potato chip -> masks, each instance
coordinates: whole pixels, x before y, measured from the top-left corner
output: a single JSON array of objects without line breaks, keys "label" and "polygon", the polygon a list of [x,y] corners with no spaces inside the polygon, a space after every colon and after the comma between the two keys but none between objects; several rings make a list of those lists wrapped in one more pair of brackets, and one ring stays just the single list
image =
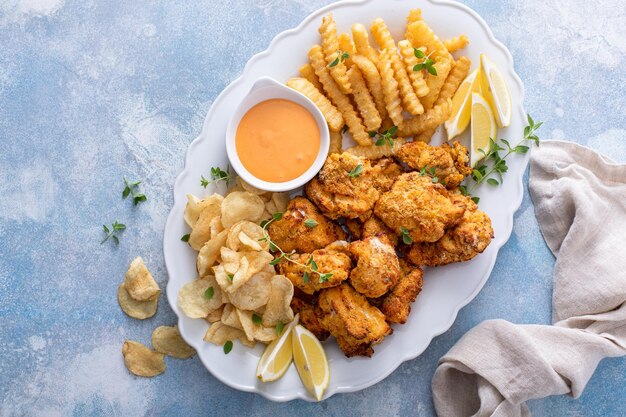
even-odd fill
[{"label": "potato chip", "polygon": [[260,241],[265,235],[263,229],[257,224],[247,221],[241,221],[229,229],[226,246],[233,250],[238,251],[245,247],[240,238],[240,234],[243,233],[249,238],[256,243],[259,243],[263,250],[268,250],[269,246],[269,243],[265,241]]},{"label": "potato chip", "polygon": [[220,216],[221,212],[221,201],[220,204],[213,204],[203,209],[193,227],[189,237],[188,244],[195,250],[199,251],[206,242],[211,238],[212,232],[215,228],[214,223],[214,219]]},{"label": "potato chip", "polygon": [[212,239],[217,236],[220,232],[224,230],[224,228],[221,221],[221,216],[216,216],[211,220],[210,225],[210,238]]},{"label": "potato chip", "polygon": [[121,284],[118,289],[118,301],[122,311],[130,317],[142,320],[154,316],[157,310],[158,302],[158,297],[151,300],[143,301],[138,301],[132,298],[124,287],[124,284]]},{"label": "potato chip", "polygon": [[217,260],[220,255],[220,248],[226,244],[228,234],[228,230],[224,230],[203,245],[199,252],[196,263],[198,274],[201,277],[207,275]]},{"label": "potato chip", "polygon": [[323,94],[323,90],[318,91],[312,83],[303,78],[294,77],[288,80],[286,85],[304,95],[312,101],[322,113],[331,131],[339,132],[344,125],[344,119],[342,114],[328,98]]},{"label": "potato chip", "polygon": [[188,201],[185,210],[184,215],[184,219],[188,226],[193,228],[199,217],[201,212],[207,207],[218,206],[218,208],[224,198],[217,193],[203,199],[200,199],[194,195],[188,194],[187,197]]},{"label": "potato chip", "polygon": [[177,300],[178,305],[186,316],[192,318],[204,318],[210,313],[218,308],[223,304],[222,297],[222,292],[220,287],[213,276],[209,275],[202,278],[194,280],[187,283],[180,289]]},{"label": "potato chip", "polygon": [[240,286],[236,291],[230,292],[228,295],[231,303],[237,308],[247,310],[255,310],[266,304],[269,298],[271,287],[270,281],[273,274],[263,271],[261,271],[249,278],[245,284]]},{"label": "potato chip", "polygon": [[125,365],[129,371],[135,375],[145,377],[152,377],[160,374],[164,372],[166,367],[163,354],[154,351],[142,344],[134,341],[126,340],[123,345],[122,350]]},{"label": "potato chip", "polygon": [[241,259],[244,255],[231,249],[227,247],[223,247],[220,249],[221,259],[221,265],[224,269],[226,273],[234,274],[239,268]]},{"label": "potato chip", "polygon": [[242,324],[237,313],[237,309],[231,304],[225,304],[223,312],[221,318],[222,323],[231,327],[243,330]]},{"label": "potato chip", "polygon": [[244,191],[250,192],[250,193],[261,196],[264,195],[271,194],[270,192],[263,190],[257,188],[251,185],[244,181],[241,177],[237,177],[237,182],[240,184]]},{"label": "potato chip", "polygon": [[271,280],[271,289],[269,298],[262,318],[262,322],[264,326],[271,327],[275,326],[280,321],[283,323],[292,322],[294,315],[290,305],[294,292],[294,287],[291,281],[283,275],[274,275]]},{"label": "potato chip", "polygon": [[[283,192],[276,192],[272,194],[271,199],[267,202],[265,206],[267,211],[271,214],[280,212],[281,213],[285,211],[290,200],[289,193]],[[334,132],[330,132],[332,138]]]},{"label": "potato chip", "polygon": [[[207,315],[204,319],[210,324],[221,320],[222,315],[224,308],[227,304],[225,304],[220,307]],[[223,301],[225,301],[224,298],[223,296]]]},{"label": "potato chip", "polygon": [[255,347],[255,342],[250,342],[243,331],[226,325],[221,322],[215,322],[210,326],[202,340],[221,346],[225,344],[228,341],[240,340],[242,344],[251,347]]},{"label": "potato chip", "polygon": [[182,337],[177,326],[159,326],[153,331],[151,340],[153,348],[158,352],[173,357],[181,359],[186,359],[194,356],[196,353],[195,349],[185,342]]},{"label": "potato chip", "polygon": [[269,343],[278,337],[278,333],[274,327],[266,327],[261,324],[263,323],[254,323],[252,316],[253,314],[251,311],[237,310],[237,313],[245,334],[249,341],[260,341],[265,343]]},{"label": "potato chip", "polygon": [[263,200],[259,196],[249,192],[231,192],[223,200],[221,208],[221,215],[222,223],[226,229],[240,221],[247,220],[258,223],[263,213],[265,205]]},{"label": "potato chip", "polygon": [[[245,250],[247,251],[241,252],[248,261],[249,267],[249,271],[252,275],[262,271],[266,269],[269,264],[274,258],[274,256],[268,252],[264,251],[257,251]],[[273,266],[272,269],[273,272]]]},{"label": "potato chip", "polygon": [[141,257],[136,257],[131,263],[128,270],[125,275],[124,284],[126,290],[132,298],[138,301],[145,301],[158,298],[160,292],[160,288],[146,267]]}]

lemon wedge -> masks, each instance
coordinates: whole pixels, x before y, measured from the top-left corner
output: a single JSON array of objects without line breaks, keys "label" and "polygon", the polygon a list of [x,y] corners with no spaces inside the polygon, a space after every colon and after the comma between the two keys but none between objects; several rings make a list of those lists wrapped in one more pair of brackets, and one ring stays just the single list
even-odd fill
[{"label": "lemon wedge", "polygon": [[471,107],[471,100],[472,92],[480,92],[480,79],[479,68],[467,76],[460,85],[452,100],[451,116],[449,120],[445,122],[445,127],[448,139],[449,140],[463,133],[468,126],[470,121]]},{"label": "lemon wedge", "polygon": [[510,94],[505,80],[500,71],[495,65],[485,54],[480,54],[481,92],[493,110],[498,127],[506,127],[510,125],[512,110],[512,104]]},{"label": "lemon wedge", "polygon": [[304,386],[319,402],[323,396],[324,392],[328,386],[330,378],[329,364],[323,347],[314,334],[300,325],[296,325],[292,331],[293,355],[295,365]]},{"label": "lemon wedge", "polygon": [[486,155],[478,150],[482,149],[486,153],[488,151],[490,142],[490,138],[496,139],[497,128],[493,113],[487,101],[478,93],[472,93],[471,118],[471,142],[470,165],[472,168]]},{"label": "lemon wedge", "polygon": [[291,333],[293,328],[297,325],[299,316],[297,314],[291,323],[285,328],[280,336],[267,346],[259,361],[256,372],[257,378],[264,382],[269,382],[274,381],[282,377],[289,367],[292,362],[293,355],[292,342],[292,337]]}]

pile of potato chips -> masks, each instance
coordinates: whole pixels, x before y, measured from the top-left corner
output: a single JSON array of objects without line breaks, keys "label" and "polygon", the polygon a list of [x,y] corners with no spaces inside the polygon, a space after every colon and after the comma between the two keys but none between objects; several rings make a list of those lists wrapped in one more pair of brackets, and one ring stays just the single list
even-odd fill
[{"label": "pile of potato chips", "polygon": [[239,180],[224,198],[217,193],[201,199],[189,194],[184,218],[191,230],[188,242],[193,249],[199,251],[197,261],[198,278],[184,285],[178,293],[178,305],[185,315],[191,318],[204,318],[211,324],[203,340],[219,345],[237,339],[247,346],[254,346],[256,342],[269,343],[278,336],[276,326],[293,320],[293,311],[289,308],[294,289],[292,284],[286,277],[276,274],[274,268],[270,263],[274,258],[269,251],[269,242],[262,240],[266,234],[258,222],[271,218],[273,213],[285,211],[290,197],[285,193],[272,193],[259,190]]},{"label": "pile of potato chips", "polygon": [[158,299],[160,292],[160,288],[146,267],[141,257],[137,257],[132,262],[125,276],[124,282],[118,287],[118,301],[122,310],[131,317],[142,320],[152,317],[157,312]]}]

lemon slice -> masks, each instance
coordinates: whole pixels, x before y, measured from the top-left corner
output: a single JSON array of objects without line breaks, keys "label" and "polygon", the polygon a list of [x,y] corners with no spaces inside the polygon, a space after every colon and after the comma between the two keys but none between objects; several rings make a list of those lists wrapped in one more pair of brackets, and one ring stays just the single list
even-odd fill
[{"label": "lemon slice", "polygon": [[449,120],[445,122],[445,127],[448,139],[449,140],[463,133],[469,124],[471,111],[471,96],[473,92],[479,92],[480,88],[480,76],[478,68],[467,76],[460,85],[452,100],[451,116]]},{"label": "lemon slice", "polygon": [[480,58],[481,86],[481,92],[493,110],[498,127],[506,127],[510,125],[512,110],[512,104],[510,94],[505,80],[500,71],[490,59],[485,55],[481,53]]},{"label": "lemon slice", "polygon": [[471,145],[470,164],[472,168],[485,156],[479,149],[488,153],[490,138],[496,139],[497,128],[493,113],[487,101],[478,93],[472,93],[471,120]]},{"label": "lemon slice", "polygon": [[315,335],[300,325],[296,325],[292,331],[294,363],[304,386],[319,402],[323,396],[324,392],[328,386],[330,378],[329,364],[323,347]]},{"label": "lemon slice", "polygon": [[298,322],[298,315],[296,315],[293,320],[284,330],[280,336],[267,346],[259,361],[256,372],[257,378],[264,382],[269,382],[274,381],[282,377],[289,367],[292,361],[293,356],[292,341],[291,333],[293,328]]}]

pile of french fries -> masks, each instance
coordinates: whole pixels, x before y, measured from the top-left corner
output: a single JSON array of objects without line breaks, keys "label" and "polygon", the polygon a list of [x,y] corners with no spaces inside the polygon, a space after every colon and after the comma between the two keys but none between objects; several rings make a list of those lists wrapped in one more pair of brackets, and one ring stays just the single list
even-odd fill
[{"label": "pile of french fries", "polygon": [[[429,142],[437,127],[450,117],[452,97],[469,71],[472,62],[464,55],[456,59],[451,54],[464,48],[470,41],[464,34],[449,40],[441,41],[423,19],[420,8],[409,11],[404,38],[396,43],[383,19],[378,18],[373,21],[370,29],[379,49],[370,45],[368,32],[364,25],[357,23],[351,27],[351,36],[347,33],[338,34],[332,14],[325,16],[319,29],[322,45],[314,45],[308,52],[309,62],[300,68],[300,76],[288,80],[287,85],[303,94],[313,101],[322,112],[328,124],[331,135],[330,153],[342,153],[342,131],[346,125],[357,145],[344,151],[371,159],[392,155],[410,136],[415,140]],[[395,125],[398,139],[376,146],[373,139],[377,134],[386,132]]]}]

